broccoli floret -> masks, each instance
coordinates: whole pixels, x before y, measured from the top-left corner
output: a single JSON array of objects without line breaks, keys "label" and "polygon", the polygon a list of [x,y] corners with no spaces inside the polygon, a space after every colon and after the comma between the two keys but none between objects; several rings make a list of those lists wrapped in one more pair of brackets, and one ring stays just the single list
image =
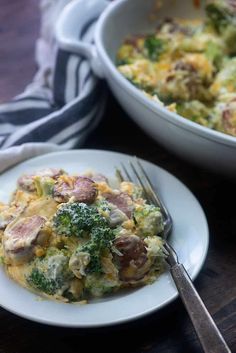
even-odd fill
[{"label": "broccoli floret", "polygon": [[206,6],[206,13],[210,23],[219,33],[222,33],[227,26],[235,25],[235,15],[236,13],[235,8],[229,1],[221,0],[211,0]]},{"label": "broccoli floret", "polygon": [[113,293],[117,288],[118,290],[119,285],[118,281],[110,279],[104,278],[104,276],[102,276],[95,274],[89,274],[86,276],[85,283],[85,290],[87,291],[88,295],[92,295],[94,297],[100,297],[103,295]]},{"label": "broccoli floret", "polygon": [[236,51],[236,11],[234,5],[228,1],[222,0],[213,0],[206,6],[206,10],[210,25],[221,35],[223,40],[227,47],[228,54],[234,54]]},{"label": "broccoli floret", "polygon": [[223,93],[234,93],[236,88],[236,58],[234,57],[231,59],[224,60],[223,65],[221,69],[217,74],[213,83],[211,86],[211,90],[215,96]]},{"label": "broccoli floret", "polygon": [[90,258],[89,263],[86,269],[86,273],[90,273],[88,272],[95,273],[101,273],[102,271],[100,257],[100,251],[99,244],[93,241],[90,241],[89,243],[83,246],[78,248],[76,253],[78,257],[80,254],[81,253],[88,253]]},{"label": "broccoli floret", "polygon": [[214,1],[216,2],[209,3],[206,7],[206,13],[211,25],[219,32],[220,32],[228,25],[229,21],[229,14],[226,12],[224,7],[222,7],[220,1]]},{"label": "broccoli floret", "polygon": [[87,233],[91,231],[95,227],[107,227],[107,220],[102,216],[98,212],[95,207],[86,205],[85,203],[68,203],[62,205],[59,209],[55,215],[53,219],[53,227],[55,232],[60,235],[72,236],[83,237]]},{"label": "broccoli floret", "polygon": [[211,60],[214,65],[216,65],[217,68],[219,68],[222,62],[222,61],[224,54],[222,48],[217,44],[211,41],[210,40],[207,44],[206,51],[207,52],[205,52],[208,59]]},{"label": "broccoli floret", "polygon": [[98,244],[101,249],[109,248],[110,244],[111,246],[111,241],[113,240],[114,236],[113,230],[108,227],[97,227],[93,229],[91,233],[91,241],[92,241]]},{"label": "broccoli floret", "polygon": [[49,177],[45,177],[37,176],[35,177],[34,178],[35,185],[37,193],[37,194],[39,197],[48,196],[52,196],[55,183],[55,181],[51,178]]},{"label": "broccoli floret", "polygon": [[95,227],[91,232],[91,238],[89,242],[79,247],[76,252],[79,257],[79,253],[88,253],[90,257],[90,260],[86,270],[87,273],[102,273],[101,257],[102,253],[104,250],[108,250],[111,248],[112,242],[115,236],[115,234],[112,229],[111,229],[107,227],[101,228],[103,227]]},{"label": "broccoli floret", "polygon": [[101,272],[101,255],[104,249],[109,249],[114,235],[113,231],[108,226],[108,220],[100,214],[94,206],[88,206],[83,203],[67,203],[60,207],[53,220],[53,226],[55,231],[59,234],[70,236],[74,235],[82,238],[85,234],[89,235],[89,240],[84,244],[79,246],[74,255],[79,257],[81,253],[89,253],[90,260],[86,270],[89,272],[93,272],[97,273]]},{"label": "broccoli floret", "polygon": [[165,43],[163,40],[152,35],[145,39],[144,46],[145,50],[146,48],[147,54],[149,59],[154,61],[158,60],[159,56],[164,52],[165,48]]},{"label": "broccoli floret", "polygon": [[134,221],[136,225],[137,232],[139,236],[144,237],[151,236],[159,234],[163,231],[163,218],[159,208],[153,205],[151,205],[147,204],[135,210],[134,215]]},{"label": "broccoli floret", "polygon": [[29,284],[47,294],[51,295],[55,294],[58,289],[60,288],[60,284],[56,281],[51,279],[48,279],[45,274],[38,269],[34,267],[28,279]]},{"label": "broccoli floret", "polygon": [[108,200],[102,199],[97,201],[96,201],[95,205],[97,209],[98,213],[107,219],[109,216],[111,209],[111,205],[106,201]]},{"label": "broccoli floret", "polygon": [[227,27],[222,36],[223,39],[227,47],[228,53],[232,55],[236,53],[236,23],[233,25],[231,25]]},{"label": "broccoli floret", "polygon": [[125,59],[117,59],[116,61],[116,65],[119,66],[126,65],[131,63],[131,60],[127,58],[123,58]]},{"label": "broccoli floret", "polygon": [[70,271],[68,266],[69,260],[68,256],[62,251],[57,249],[50,249],[44,258],[39,258],[35,259],[31,265],[32,267],[31,272],[27,278],[27,281],[32,287],[50,295],[53,295],[58,292],[62,292],[69,286],[68,282],[73,276],[72,272]]},{"label": "broccoli floret", "polygon": [[205,105],[199,101],[195,100],[188,102],[178,103],[176,106],[177,113],[182,116],[188,119],[198,123],[204,126],[210,126],[210,112],[211,112],[210,108]]},{"label": "broccoli floret", "polygon": [[117,66],[132,64],[136,58],[143,57],[138,49],[138,39],[136,42],[136,40],[132,38],[131,41],[131,43],[124,43],[119,50],[117,54],[116,63]]}]

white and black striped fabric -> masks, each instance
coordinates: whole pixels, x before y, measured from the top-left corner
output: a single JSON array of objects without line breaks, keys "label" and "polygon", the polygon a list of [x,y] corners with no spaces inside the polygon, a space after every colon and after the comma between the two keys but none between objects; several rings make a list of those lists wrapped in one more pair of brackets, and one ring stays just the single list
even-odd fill
[{"label": "white and black striped fabric", "polygon": [[[48,87],[41,87],[40,90],[28,90],[9,103],[0,105],[0,152],[13,147],[25,144],[29,146],[41,146],[44,142],[50,146],[55,145],[60,145],[62,149],[67,149],[79,146],[91,130],[95,128],[102,116],[104,110],[106,95],[105,84],[94,76],[86,59],[58,49],[56,56],[52,87],[51,91]],[[85,25],[82,40],[92,42],[95,21]],[[0,153],[0,157],[4,154]]]}]

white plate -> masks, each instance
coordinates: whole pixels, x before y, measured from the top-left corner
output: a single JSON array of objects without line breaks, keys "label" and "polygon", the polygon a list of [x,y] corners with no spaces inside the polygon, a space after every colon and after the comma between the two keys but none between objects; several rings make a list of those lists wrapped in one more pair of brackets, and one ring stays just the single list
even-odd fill
[{"label": "white plate", "polygon": [[[18,315],[31,320],[52,325],[72,327],[96,327],[121,323],[141,317],[158,309],[170,303],[177,295],[177,290],[168,272],[161,275],[155,283],[134,290],[116,294],[107,298],[94,301],[87,305],[67,304],[46,300],[38,300],[38,297],[9,279],[1,267],[0,272],[0,306]],[[206,218],[202,209],[195,197],[185,186],[172,175],[153,164],[143,161],[144,166],[152,181],[157,185],[162,197],[170,211],[174,221],[174,226],[170,241],[178,253],[179,259],[184,265],[191,277],[195,278],[202,266],[205,259],[208,247],[208,228]],[[61,167],[70,173],[81,172],[91,168],[108,176],[114,176],[114,169],[121,162],[127,162],[131,156],[118,153],[94,150],[77,150],[54,153],[34,158],[18,165],[0,176],[0,200],[7,202],[15,187],[17,178],[23,173],[38,170],[45,167]]]}]

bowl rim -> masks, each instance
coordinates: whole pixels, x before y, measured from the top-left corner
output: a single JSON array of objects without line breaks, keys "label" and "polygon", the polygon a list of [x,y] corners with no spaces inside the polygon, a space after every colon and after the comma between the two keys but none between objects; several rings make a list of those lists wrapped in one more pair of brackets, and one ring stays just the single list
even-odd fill
[{"label": "bowl rim", "polygon": [[103,68],[107,68],[104,73],[107,79],[108,70],[110,74],[123,89],[137,101],[145,106],[154,113],[158,113],[161,119],[165,119],[170,123],[205,138],[226,146],[236,146],[236,138],[219,131],[201,125],[181,116],[176,113],[169,111],[166,107],[158,105],[155,101],[148,98],[145,94],[126,79],[117,69],[115,65],[110,58],[103,44],[103,35],[104,27],[108,18],[114,16],[117,11],[131,0],[118,0],[115,2],[110,3],[101,15],[96,25],[94,38],[97,52]]}]

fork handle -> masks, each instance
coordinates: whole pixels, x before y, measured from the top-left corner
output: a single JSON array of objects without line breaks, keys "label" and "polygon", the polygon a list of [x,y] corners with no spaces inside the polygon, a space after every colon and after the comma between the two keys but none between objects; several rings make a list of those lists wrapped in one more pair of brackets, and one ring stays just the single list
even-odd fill
[{"label": "fork handle", "polygon": [[212,318],[196,290],[187,272],[182,264],[177,263],[170,268],[171,273],[174,281],[179,292],[181,298],[187,310],[192,322],[199,339],[201,343],[205,353],[230,353],[231,351],[225,341]]}]

